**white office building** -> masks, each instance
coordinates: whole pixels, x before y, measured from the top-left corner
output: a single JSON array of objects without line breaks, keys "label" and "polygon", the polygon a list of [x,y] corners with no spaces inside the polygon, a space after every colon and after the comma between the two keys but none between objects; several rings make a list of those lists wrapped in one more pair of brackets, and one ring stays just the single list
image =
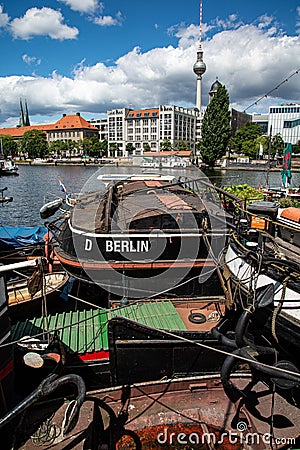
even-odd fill
[{"label": "white office building", "polygon": [[268,127],[268,134],[272,134],[273,136],[279,133],[285,143],[297,144],[300,139],[300,104],[290,103],[279,106],[269,108]]},{"label": "white office building", "polygon": [[142,155],[144,150],[156,152],[160,151],[162,144],[166,141],[170,142],[171,148],[177,148],[178,142],[184,142],[190,150],[194,151],[196,140],[199,135],[198,125],[199,121],[199,110],[192,108],[188,108],[172,105],[162,105],[157,108],[138,110],[132,110],[128,108],[120,108],[107,111],[107,118],[95,119],[90,120],[91,124],[99,129],[100,136],[100,140],[106,139],[110,148],[112,144],[116,144],[114,150],[110,150],[110,156],[114,157],[121,156],[127,156],[126,145],[130,143],[135,149],[132,155]]},{"label": "white office building", "polygon": [[268,114],[253,114],[252,121],[260,125],[265,133],[266,134],[274,136],[279,133],[285,143],[297,144],[300,139],[300,104],[292,103],[287,103],[279,106],[270,106]]}]

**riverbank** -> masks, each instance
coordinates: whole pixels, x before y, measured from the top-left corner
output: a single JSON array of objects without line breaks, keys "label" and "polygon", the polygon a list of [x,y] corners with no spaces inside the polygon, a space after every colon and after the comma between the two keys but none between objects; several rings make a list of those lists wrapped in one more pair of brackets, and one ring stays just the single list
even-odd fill
[{"label": "riverbank", "polygon": [[[16,165],[43,166],[79,166],[112,167],[142,167],[132,158],[120,158],[116,159],[103,159],[99,160],[95,159],[84,160],[80,158],[67,158],[47,161],[45,160],[15,160]],[[283,167],[279,166],[268,168],[266,164],[249,163],[245,164],[233,164],[225,167],[221,166],[215,166],[213,170],[220,171],[233,171],[240,170],[238,171],[281,172],[282,168]],[[300,172],[300,166],[297,160],[297,164],[292,164],[292,172]],[[191,165],[185,168],[197,168],[197,166]],[[204,169],[203,167],[199,167],[199,169]]]}]

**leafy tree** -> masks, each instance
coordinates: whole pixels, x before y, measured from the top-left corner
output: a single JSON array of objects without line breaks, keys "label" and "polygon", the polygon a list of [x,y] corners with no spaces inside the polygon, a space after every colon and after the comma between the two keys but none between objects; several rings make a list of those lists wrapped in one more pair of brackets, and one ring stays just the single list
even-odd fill
[{"label": "leafy tree", "polygon": [[[133,144],[131,143],[127,143],[126,146],[126,150],[128,154],[128,155],[132,155],[134,150],[135,150],[135,148]],[[149,144],[145,143],[143,146],[145,150],[145,146],[148,145],[149,147]]]},{"label": "leafy tree", "polygon": [[1,150],[5,159],[7,156],[11,156],[13,157],[17,156],[18,152],[18,146],[16,142],[10,135],[0,135],[1,149]]},{"label": "leafy tree", "polygon": [[45,133],[41,130],[37,130],[31,129],[33,130],[26,131],[22,137],[20,141],[20,149],[25,155],[26,153],[28,158],[34,158],[38,157],[43,158],[48,154],[49,150],[47,142]]},{"label": "leafy tree", "polygon": [[231,134],[229,103],[229,96],[225,86],[220,85],[212,100],[207,107],[203,118],[202,127],[202,137],[200,143],[200,154],[203,162],[213,169],[216,161],[225,155]]},{"label": "leafy tree", "polygon": [[103,156],[107,156],[108,152],[108,141],[106,140],[104,140],[100,142],[100,154],[101,158]]},{"label": "leafy tree", "polygon": [[[231,141],[231,150],[232,150],[239,154],[243,154],[250,157],[255,158],[258,152],[260,141],[256,139],[263,135],[262,128],[257,124],[252,122],[248,122],[236,132],[235,137]],[[266,144],[263,143],[264,148],[266,145],[266,151],[267,147]]]},{"label": "leafy tree", "polygon": [[49,153],[53,153],[59,156],[67,150],[67,147],[65,142],[61,140],[54,140],[56,141],[52,141],[49,148]]},{"label": "leafy tree", "polygon": [[179,142],[178,140],[177,147],[177,148],[179,151],[184,150],[188,150],[190,146],[188,143],[182,140],[180,140]]},{"label": "leafy tree", "polygon": [[170,150],[172,149],[172,145],[170,141],[171,140],[165,139],[164,140],[161,144],[160,148],[162,149],[160,150]]},{"label": "leafy tree", "polygon": [[279,133],[272,137],[271,142],[271,154],[274,158],[276,155],[281,156],[282,156],[284,151],[285,145],[285,144],[280,134]]},{"label": "leafy tree", "polygon": [[112,156],[114,156],[117,151],[117,155],[118,154],[119,148],[118,143],[114,142],[113,142],[109,144],[109,149],[111,157]]}]

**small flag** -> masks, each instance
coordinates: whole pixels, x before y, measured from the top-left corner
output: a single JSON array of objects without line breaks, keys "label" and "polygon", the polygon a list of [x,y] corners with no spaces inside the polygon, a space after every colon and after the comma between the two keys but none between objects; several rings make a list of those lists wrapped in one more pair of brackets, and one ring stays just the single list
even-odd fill
[{"label": "small flag", "polygon": [[58,175],[58,178],[60,186],[60,190],[66,194],[67,192],[66,188],[63,183],[60,177]]},{"label": "small flag", "polygon": [[289,183],[290,185],[292,175],[291,172],[292,149],[292,147],[291,143],[287,143],[284,153],[283,158],[282,172],[281,173],[283,186],[286,187]]}]

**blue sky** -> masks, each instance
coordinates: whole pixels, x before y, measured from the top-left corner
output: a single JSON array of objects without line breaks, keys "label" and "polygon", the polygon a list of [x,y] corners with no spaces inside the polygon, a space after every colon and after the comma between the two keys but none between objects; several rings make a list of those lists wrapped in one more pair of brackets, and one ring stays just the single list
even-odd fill
[{"label": "blue sky", "polygon": [[[7,0],[0,3],[0,47],[2,55],[0,70],[0,126],[14,126],[18,124],[20,98],[27,100],[32,124],[54,122],[64,113],[71,114],[79,111],[86,118],[103,116],[108,109],[127,106],[135,108],[155,107],[167,103],[192,107],[195,103],[196,91],[196,77],[192,70],[199,41],[199,0],[157,0],[142,2],[135,0],[50,0],[46,1],[28,0],[16,1]],[[300,102],[300,73],[293,75],[300,66],[300,0],[274,1],[269,0],[245,2],[238,0],[203,0],[203,42],[204,60],[208,69],[203,76],[202,103],[204,107],[208,102],[208,92],[216,77],[228,89],[231,105],[242,111],[285,79],[289,80],[247,112],[267,112],[269,105],[275,105],[285,101]]]}]

